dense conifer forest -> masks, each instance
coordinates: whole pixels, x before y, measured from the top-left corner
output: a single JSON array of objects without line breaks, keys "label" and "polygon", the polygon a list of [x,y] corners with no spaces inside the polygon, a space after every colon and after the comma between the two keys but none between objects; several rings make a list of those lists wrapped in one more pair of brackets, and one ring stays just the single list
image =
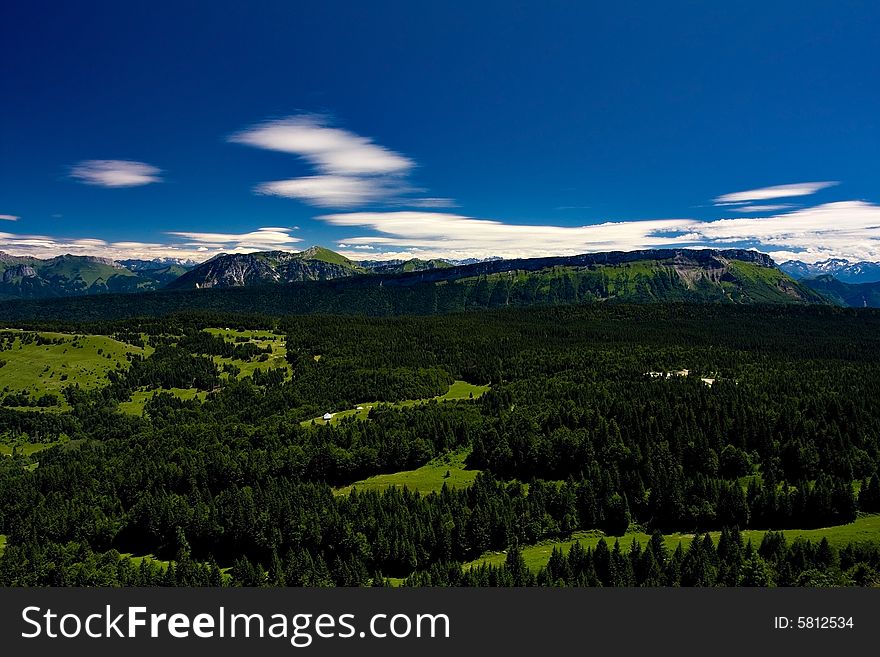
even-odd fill
[{"label": "dense conifer forest", "polygon": [[[37,453],[0,457],[0,531],[8,539],[0,560],[1,585],[181,585],[294,586],[435,585],[738,586],[877,585],[880,581],[880,538],[833,547],[828,541],[787,540],[781,530],[842,526],[880,508],[880,312],[826,307],[595,304],[387,318],[328,315],[293,317],[198,313],[98,321],[80,315],[48,321],[31,318],[20,325],[34,341],[44,331],[109,336],[148,352],[131,354],[96,387],[66,385],[61,404],[50,409],[9,403],[0,408],[0,434],[56,446]],[[466,453],[466,467],[479,473],[470,487],[445,486],[427,495],[400,488],[342,490],[373,475],[411,470],[450,453]],[[272,330],[284,339],[286,367],[267,365],[265,350],[254,343],[229,341],[206,331],[210,327]],[[596,546],[554,549],[546,565],[530,569],[522,559],[522,547],[586,531],[605,533]],[[480,398],[405,405],[397,402],[438,397],[456,380],[490,387]],[[319,424],[313,417],[375,401],[364,416]],[[135,391],[149,391],[142,416],[119,410]],[[216,358],[234,359],[253,365],[247,376],[232,376]],[[478,565],[482,554],[507,551],[501,565]],[[677,531],[694,537],[673,549],[662,538]],[[746,530],[768,530],[759,543],[742,538]],[[645,544],[626,538],[627,531],[652,535]],[[172,389],[201,391],[202,397],[180,398]]]}]

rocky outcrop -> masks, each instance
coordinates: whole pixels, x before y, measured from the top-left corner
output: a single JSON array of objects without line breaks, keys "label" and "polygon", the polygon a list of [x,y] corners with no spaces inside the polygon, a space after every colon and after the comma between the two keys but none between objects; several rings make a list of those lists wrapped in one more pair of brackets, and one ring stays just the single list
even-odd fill
[{"label": "rocky outcrop", "polygon": [[330,280],[362,274],[365,270],[353,262],[334,252],[318,247],[313,247],[302,252],[292,253],[278,251],[241,254],[222,254],[196,267],[168,285],[168,289],[197,289],[239,287],[277,283],[287,283]]}]

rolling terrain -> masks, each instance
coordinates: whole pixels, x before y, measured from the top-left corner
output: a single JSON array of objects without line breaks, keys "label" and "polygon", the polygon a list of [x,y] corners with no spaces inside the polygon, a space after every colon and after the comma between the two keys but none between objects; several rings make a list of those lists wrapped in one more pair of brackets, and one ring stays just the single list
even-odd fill
[{"label": "rolling terrain", "polygon": [[[830,304],[830,300],[779,270],[767,255],[745,250],[658,250],[591,254],[571,257],[501,260],[396,273],[370,273],[331,251],[315,248],[299,254],[260,254],[221,256],[186,273],[165,290],[137,295],[108,295],[79,299],[40,300],[0,303],[0,320],[21,321],[38,318],[72,321],[91,321],[139,316],[160,316],[185,310],[283,314],[360,314],[378,316],[413,314],[441,314],[497,307],[610,303]],[[284,277],[302,277],[307,268],[309,280],[280,284]]]},{"label": "rolling terrain", "polygon": [[[878,311],[811,305],[594,303],[406,317],[181,315],[129,321],[96,321],[74,333],[5,329],[0,374],[10,366],[0,421],[0,529],[7,543],[0,561],[0,585],[350,586],[389,583],[432,585],[864,586],[880,583],[876,515],[880,510],[877,375]],[[58,382],[66,362],[80,361],[77,378]],[[64,397],[55,405],[34,404],[44,392]],[[651,372],[688,372],[660,378]],[[330,423],[314,419],[333,412]]]}]

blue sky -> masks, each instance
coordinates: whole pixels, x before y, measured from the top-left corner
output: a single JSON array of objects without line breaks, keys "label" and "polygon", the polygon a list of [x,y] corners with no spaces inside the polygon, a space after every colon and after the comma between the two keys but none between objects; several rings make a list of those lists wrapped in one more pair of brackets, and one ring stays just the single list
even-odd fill
[{"label": "blue sky", "polygon": [[831,256],[880,260],[880,45],[880,7],[874,2],[371,2],[35,2],[5,3],[0,11],[3,101],[0,105],[0,249],[11,253],[207,257],[217,252],[274,248],[296,250],[318,243],[361,259],[401,256],[530,256],[663,246],[747,246],[784,258],[816,260]]}]

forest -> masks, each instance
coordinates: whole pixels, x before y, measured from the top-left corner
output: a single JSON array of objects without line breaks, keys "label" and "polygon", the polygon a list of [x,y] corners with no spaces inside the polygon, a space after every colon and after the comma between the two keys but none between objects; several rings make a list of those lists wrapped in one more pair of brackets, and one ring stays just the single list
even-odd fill
[{"label": "forest", "polygon": [[[82,314],[50,321],[33,317],[7,325],[27,329],[4,338],[4,350],[47,340],[41,332],[108,336],[134,349],[97,385],[66,384],[55,404],[8,399],[0,409],[0,435],[49,448],[0,458],[0,535],[7,537],[0,561],[0,586],[185,586],[870,586],[880,584],[880,536],[852,542],[788,539],[785,531],[840,527],[880,512],[880,311],[815,306],[595,305],[503,309],[429,316],[375,317],[336,315],[285,316],[200,311],[94,321]],[[414,470],[444,455],[466,453],[465,467],[478,473],[470,486],[441,486],[428,494],[392,486],[380,490],[346,486],[376,475]],[[206,329],[270,330],[283,338],[285,367],[268,363],[270,349],[246,338],[228,340]],[[525,546],[562,541],[587,531],[603,537],[594,544],[552,549],[547,562],[530,568],[521,556]],[[455,380],[489,387],[479,398],[403,404],[441,396]],[[321,424],[313,418],[368,402],[375,403],[364,415]],[[147,393],[141,415],[121,411],[137,392]],[[491,553],[505,553],[504,563],[481,563]],[[674,534],[690,537],[673,547],[664,539]],[[202,397],[183,398],[173,390],[201,391]]]}]

